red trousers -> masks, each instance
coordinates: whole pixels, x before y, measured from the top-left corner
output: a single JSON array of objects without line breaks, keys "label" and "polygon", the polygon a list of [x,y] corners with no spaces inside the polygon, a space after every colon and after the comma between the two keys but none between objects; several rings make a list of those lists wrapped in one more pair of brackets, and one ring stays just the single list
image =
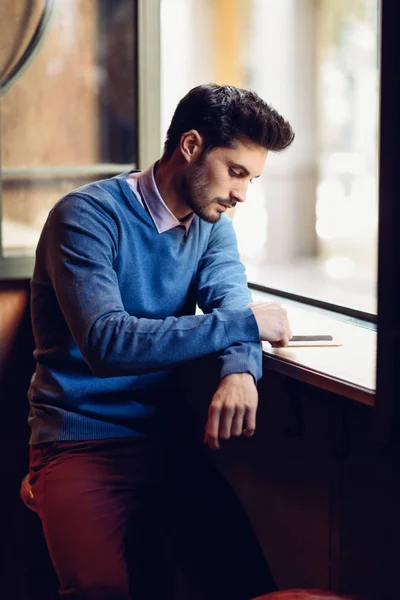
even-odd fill
[{"label": "red trousers", "polygon": [[245,600],[276,589],[259,546],[248,521],[231,489],[200,453],[183,447],[172,450],[148,439],[125,439],[50,443],[32,447],[30,457],[30,480],[50,555],[60,582],[60,596],[65,599],[84,600],[149,600],[154,599],[217,600]]}]

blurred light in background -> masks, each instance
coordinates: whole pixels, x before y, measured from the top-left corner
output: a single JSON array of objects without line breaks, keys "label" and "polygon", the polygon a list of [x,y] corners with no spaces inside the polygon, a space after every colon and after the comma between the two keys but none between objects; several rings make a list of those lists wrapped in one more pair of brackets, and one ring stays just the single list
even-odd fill
[{"label": "blurred light in background", "polygon": [[296,132],[295,143],[283,153],[269,156],[264,174],[249,190],[247,202],[231,213],[250,281],[374,313],[376,308],[377,238],[378,204],[377,192],[379,67],[378,44],[379,3],[375,0],[224,0],[161,0],[162,114],[162,140],[178,100],[193,86],[206,82],[237,85],[255,90],[291,122]]}]

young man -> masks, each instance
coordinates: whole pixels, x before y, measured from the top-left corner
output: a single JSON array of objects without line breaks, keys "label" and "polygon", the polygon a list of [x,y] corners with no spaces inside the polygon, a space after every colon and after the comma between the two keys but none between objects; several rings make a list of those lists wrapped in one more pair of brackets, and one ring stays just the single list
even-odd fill
[{"label": "young man", "polygon": [[[59,578],[61,598],[136,599],[139,593],[129,579],[124,543],[129,522],[139,564],[141,517],[146,506],[155,504],[165,472],[168,446],[175,435],[168,424],[179,418],[176,368],[185,362],[214,353],[220,360],[220,382],[210,405],[204,440],[206,447],[219,449],[219,439],[254,434],[257,403],[256,381],[261,377],[261,339],[285,346],[292,335],[286,313],[279,303],[251,303],[231,221],[224,213],[227,208],[245,200],[248,184],[262,173],[268,151],[279,151],[290,145],[294,136],[289,124],[254,93],[228,86],[204,85],[192,89],[179,103],[171,123],[162,158],[142,172],[132,172],[84,186],[62,198],[50,213],[38,245],[32,285],[32,319],[36,345],[37,368],[29,390],[31,437],[30,480],[52,560]],[[197,303],[204,315],[194,315]],[[246,599],[242,591],[236,597]]]}]

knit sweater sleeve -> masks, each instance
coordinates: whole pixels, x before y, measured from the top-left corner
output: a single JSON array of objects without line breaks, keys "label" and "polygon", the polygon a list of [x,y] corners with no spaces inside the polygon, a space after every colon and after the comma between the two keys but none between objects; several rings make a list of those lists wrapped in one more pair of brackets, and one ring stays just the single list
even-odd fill
[{"label": "knit sweater sleeve", "polygon": [[[199,263],[197,282],[197,301],[199,306],[204,313],[211,313],[215,310],[227,311],[244,309],[252,300],[247,284],[244,266],[241,262],[237,246],[236,236],[230,219],[224,215],[213,227],[208,246]],[[259,340],[241,340],[224,349],[220,356],[221,366],[220,378],[229,374],[247,372],[253,375],[256,382],[262,377],[262,348]]]},{"label": "knit sweater sleeve", "polygon": [[251,342],[259,339],[258,327],[252,311],[248,308],[235,306],[212,310],[209,314],[156,319],[136,318],[125,311],[120,292],[117,275],[113,265],[118,249],[118,222],[106,203],[101,203],[89,196],[69,195],[58,203],[52,212],[42,234],[43,260],[64,319],[82,355],[94,374],[100,377],[133,375],[165,368],[181,362],[217,352],[238,342]]}]

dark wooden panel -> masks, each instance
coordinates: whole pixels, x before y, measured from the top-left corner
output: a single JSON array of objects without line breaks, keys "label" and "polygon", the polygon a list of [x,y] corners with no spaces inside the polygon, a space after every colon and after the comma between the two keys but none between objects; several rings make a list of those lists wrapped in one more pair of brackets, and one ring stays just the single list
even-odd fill
[{"label": "dark wooden panel", "polygon": [[341,522],[341,588],[347,592],[356,591],[376,600],[397,600],[399,596],[398,582],[399,564],[399,556],[398,541],[400,537],[400,457],[399,448],[393,445],[384,446],[374,442],[373,424],[364,411],[357,411],[355,407],[349,407],[349,426],[352,450],[343,464],[343,476],[341,482],[342,515]]}]

